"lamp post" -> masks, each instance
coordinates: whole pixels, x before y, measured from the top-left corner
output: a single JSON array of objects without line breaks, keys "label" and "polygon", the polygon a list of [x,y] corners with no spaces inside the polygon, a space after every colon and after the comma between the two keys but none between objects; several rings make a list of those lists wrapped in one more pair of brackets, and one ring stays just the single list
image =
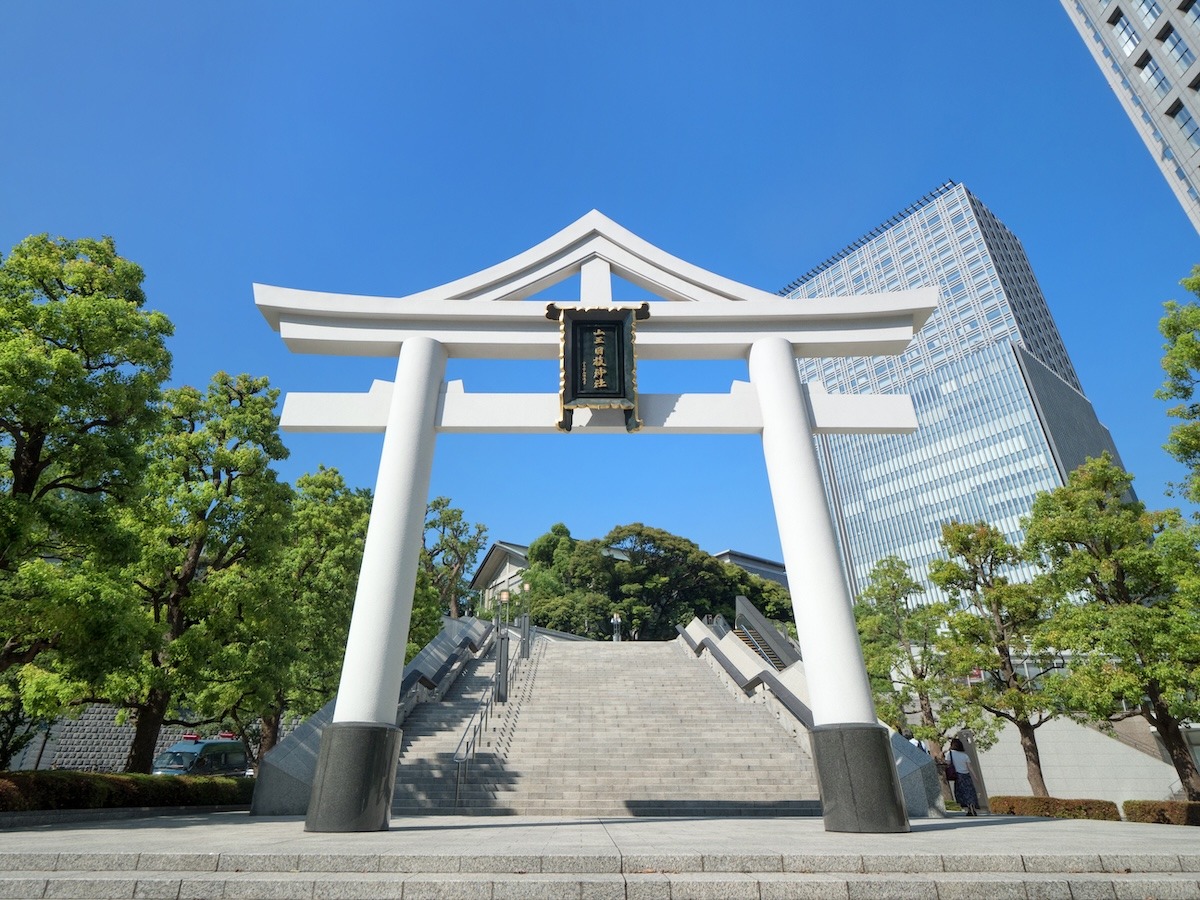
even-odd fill
[{"label": "lamp post", "polygon": [[520,655],[521,659],[529,659],[531,650],[530,597],[529,598],[530,586],[529,582],[523,582],[521,586],[522,590],[522,609],[520,629],[521,634]]},{"label": "lamp post", "polygon": [[497,638],[497,675],[495,693],[495,699],[498,704],[507,702],[508,684],[508,635],[507,616],[510,594],[509,590],[500,590],[499,601],[504,607],[503,613],[500,617]]}]

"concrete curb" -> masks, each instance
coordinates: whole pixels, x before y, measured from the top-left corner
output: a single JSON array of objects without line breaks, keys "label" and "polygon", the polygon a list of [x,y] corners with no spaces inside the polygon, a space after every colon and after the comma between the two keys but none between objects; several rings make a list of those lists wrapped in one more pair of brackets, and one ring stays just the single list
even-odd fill
[{"label": "concrete curb", "polygon": [[226,812],[249,812],[249,804],[238,805],[227,805],[184,807],[124,807],[95,809],[39,810],[0,812],[0,829],[18,829],[46,825],[99,822],[170,816],[190,816]]}]

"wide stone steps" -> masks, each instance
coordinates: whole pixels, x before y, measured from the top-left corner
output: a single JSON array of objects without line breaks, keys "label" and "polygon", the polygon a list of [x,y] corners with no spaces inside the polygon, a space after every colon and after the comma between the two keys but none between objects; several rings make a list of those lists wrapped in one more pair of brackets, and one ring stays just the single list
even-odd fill
[{"label": "wide stone steps", "polygon": [[773,898],[928,898],[932,900],[967,898],[1200,898],[1200,859],[1171,853],[1127,855],[980,852],[976,853],[683,853],[675,852],[543,853],[527,846],[508,853],[414,855],[401,853],[341,852],[319,847],[310,853],[197,852],[0,852],[0,898],[234,898],[288,900],[352,900],[356,898],[522,900],[681,900],[769,900]]},{"label": "wide stone steps", "polygon": [[641,816],[680,815],[819,815],[815,776],[809,755],[759,705],[737,701],[707,668],[672,643],[540,643],[510,684],[510,702],[496,706],[490,729],[462,784],[457,785],[453,753],[493,669],[482,664],[442,702],[417,709],[406,724],[393,808],[393,815],[428,813]]}]

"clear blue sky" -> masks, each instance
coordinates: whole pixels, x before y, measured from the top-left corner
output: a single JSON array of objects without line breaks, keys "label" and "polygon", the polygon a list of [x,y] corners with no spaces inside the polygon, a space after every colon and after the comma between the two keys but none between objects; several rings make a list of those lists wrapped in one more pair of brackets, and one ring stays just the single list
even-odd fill
[{"label": "clear blue sky", "polygon": [[[115,237],[120,252],[144,266],[150,303],[175,321],[175,383],[204,384],[216,369],[266,375],[282,390],[362,390],[395,372],[390,362],[291,355],[253,306],[252,282],[361,294],[403,295],[467,275],[526,249],[594,207],[676,257],[773,292],[948,178],[962,181],[1022,239],[1087,391],[1152,506],[1182,471],[1160,450],[1170,422],[1158,400],[1161,303],[1184,295],[1178,283],[1200,259],[1200,242],[1057,2],[1011,4],[932,0],[918,4],[609,2],[601,3],[15,3],[4,6],[0,63],[0,251],[31,233]],[[759,443],[741,438],[440,437],[432,485],[498,538],[525,543],[561,520],[579,537],[599,536],[616,524],[641,521],[690,537],[711,552],[729,547],[777,559],[780,555]],[[323,463],[340,468],[353,484],[373,485],[380,437],[289,436],[288,480]],[[558,388],[552,370],[451,363],[468,390]],[[642,390],[722,389],[744,366],[640,371]],[[569,489],[577,469],[605,486],[585,493]]]}]

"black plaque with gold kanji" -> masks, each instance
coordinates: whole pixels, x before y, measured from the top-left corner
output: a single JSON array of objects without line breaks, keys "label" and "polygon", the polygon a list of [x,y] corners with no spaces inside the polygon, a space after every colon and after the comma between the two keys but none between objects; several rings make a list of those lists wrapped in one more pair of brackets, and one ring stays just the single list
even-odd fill
[{"label": "black plaque with gold kanji", "polygon": [[570,432],[574,408],[624,409],[626,430],[635,431],[642,425],[637,416],[636,374],[634,344],[634,320],[649,317],[648,303],[635,308],[580,309],[549,304],[546,316],[561,321],[560,394],[562,415],[558,428]]}]

